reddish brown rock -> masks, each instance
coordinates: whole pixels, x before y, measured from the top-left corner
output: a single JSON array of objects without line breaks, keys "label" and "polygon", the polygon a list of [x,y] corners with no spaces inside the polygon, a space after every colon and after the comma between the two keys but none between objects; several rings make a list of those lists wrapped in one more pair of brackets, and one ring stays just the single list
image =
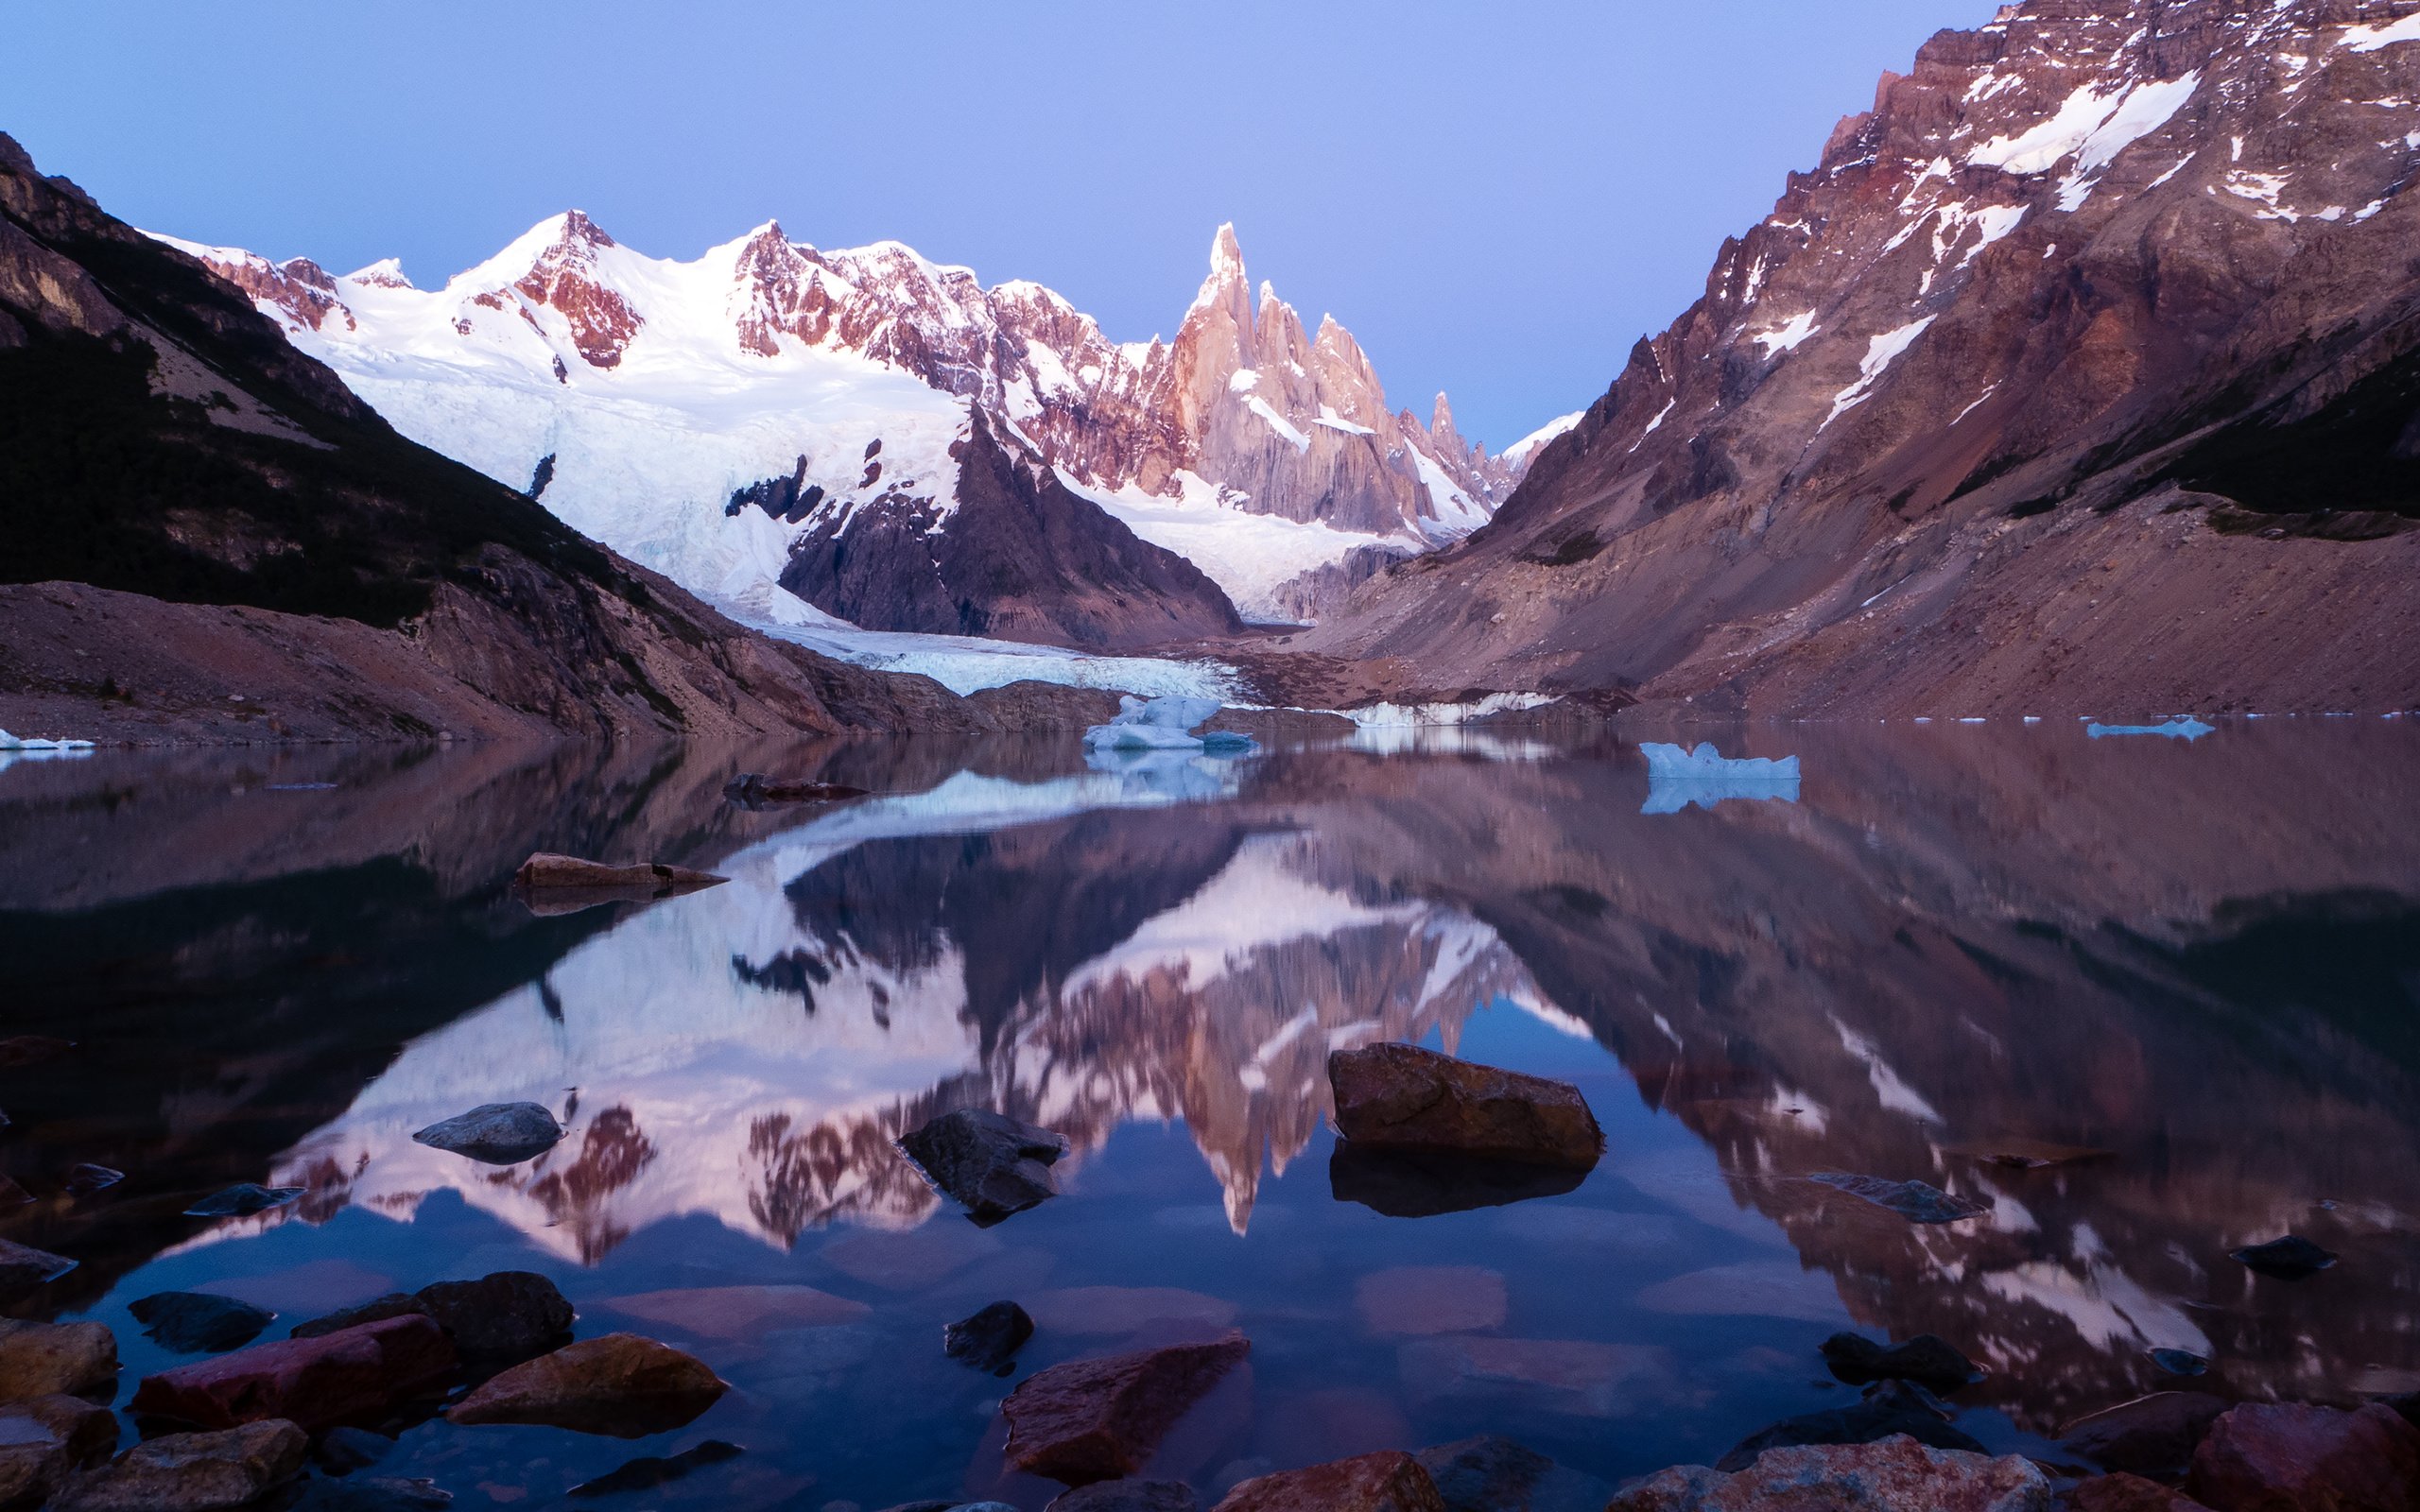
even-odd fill
[{"label": "reddish brown rock", "polygon": [[388,1410],[442,1378],[456,1365],[455,1348],[435,1320],[416,1314],[387,1319],[310,1338],[289,1339],[257,1346],[147,1377],[140,1384],[130,1405],[134,1412],[160,1415],[216,1429],[282,1418],[313,1429]]},{"label": "reddish brown rock", "polygon": [[2408,1512],[2420,1503],[2420,1432],[2392,1410],[2373,1404],[2353,1412],[2298,1404],[2255,1404],[2235,1407],[2218,1418],[2195,1453],[2186,1488],[2216,1512]]},{"label": "reddish brown rock", "polygon": [[1904,1435],[1867,1444],[1795,1447],[1768,1451],[1746,1469],[1727,1474],[1698,1466],[1680,1467],[1658,1473],[1615,1496],[1604,1512],[2051,1512],[2053,1493],[2042,1472],[2024,1458],[1927,1448]]},{"label": "reddish brown rock", "polygon": [[728,880],[719,876],[660,863],[608,864],[547,852],[533,853],[515,873],[514,883],[523,888],[637,886],[656,889],[689,890],[718,885]]},{"label": "reddish brown rock", "polygon": [[113,1382],[119,1368],[114,1336],[106,1325],[95,1322],[55,1324],[0,1318],[0,1402],[54,1395],[80,1393]]},{"label": "reddish brown rock", "polygon": [[303,1467],[308,1436],[292,1421],[271,1420],[216,1432],[169,1435],[136,1446],[113,1463],[75,1481],[57,1503],[57,1512],[216,1512],[244,1506],[294,1477]]},{"label": "reddish brown rock", "polygon": [[1249,1353],[1250,1342],[1238,1332],[1214,1342],[1172,1347],[1057,1365],[1028,1379],[1009,1397],[1002,1409],[1010,1429],[1005,1454],[1017,1469],[1077,1486],[1135,1474],[1148,1462],[1154,1448],[1182,1417]]},{"label": "reddish brown rock", "polygon": [[0,1412],[0,1512],[31,1512],[51,1498],[76,1469],[108,1458],[119,1436],[116,1417],[107,1408],[71,1397],[50,1396],[16,1403]]},{"label": "reddish brown rock", "polygon": [[1581,1093],[1569,1084],[1478,1065],[1411,1045],[1389,1043],[1332,1053],[1328,1061],[1339,1130],[1353,1143],[1404,1149],[1448,1150],[1510,1161],[1584,1171],[1593,1167],[1603,1151],[1602,1132]]},{"label": "reddish brown rock", "polygon": [[2159,1392],[2127,1401],[2077,1420],[2061,1435],[2061,1444],[2107,1469],[2157,1479],[2183,1476],[2211,1425],[2230,1405],[2222,1399],[2203,1393]]},{"label": "reddish brown rock", "polygon": [[2212,1512],[2208,1507],[2180,1491],[2133,1474],[2121,1472],[2083,1481],[2066,1492],[2065,1503],[2069,1512]]},{"label": "reddish brown rock", "polygon": [[447,1418],[458,1424],[540,1424],[621,1437],[637,1437],[683,1426],[711,1407],[728,1388],[701,1361],[661,1343],[628,1333],[614,1333],[576,1343],[494,1376],[447,1411]]},{"label": "reddish brown rock", "polygon": [[1332,1463],[1258,1477],[1241,1483],[1217,1504],[1216,1512],[1447,1512],[1432,1477],[1414,1456],[1401,1451],[1384,1451]]}]

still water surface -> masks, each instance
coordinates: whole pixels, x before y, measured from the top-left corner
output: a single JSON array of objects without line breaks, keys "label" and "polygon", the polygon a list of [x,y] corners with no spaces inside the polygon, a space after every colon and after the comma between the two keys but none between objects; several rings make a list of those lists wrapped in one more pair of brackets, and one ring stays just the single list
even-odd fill
[{"label": "still water surface", "polygon": [[[216,1290],[278,1310],[272,1330],[381,1293],[507,1268],[544,1271],[579,1306],[583,1336],[627,1327],[691,1349],[736,1388],[689,1429],[633,1444],[542,1429],[419,1426],[378,1472],[436,1477],[465,1506],[544,1506],[629,1458],[720,1437],[748,1451],[632,1505],[807,1508],[983,1494],[1039,1510],[1057,1487],[1001,1472],[998,1401],[1017,1378],[1062,1359],[1241,1328],[1252,1363],[1167,1443],[1159,1468],[1210,1493],[1261,1469],[1501,1432],[1606,1481],[1715,1455],[1772,1418],[1845,1403],[1813,1349],[1832,1331],[1944,1334],[1988,1367],[1959,1424],[1996,1448],[2037,1451],[2073,1416],[2168,1385],[2153,1349],[2201,1354],[2224,1395],[2336,1400],[2420,1383],[2420,725],[2233,723],[2199,739],[2087,738],[2079,727],[1760,727],[1714,733],[1726,751],[1802,757],[1794,799],[1656,793],[1634,745],[1477,735],[1389,753],[1329,747],[1095,771],[1067,746],[617,750],[568,747],[98,756],[0,769],[0,1031],[78,1040],[60,1061],[0,1072],[0,1167],[34,1196],[0,1231],[82,1261],[17,1313],[110,1323],[133,1382],[181,1359],[142,1335],[126,1304],[162,1290]],[[1379,1039],[1414,1040],[1578,1084],[1609,1135],[1602,1165],[1568,1193],[1410,1217],[1376,1211],[1332,1159],[1325,1055]],[[1059,1199],[981,1229],[925,1187],[890,1141],[942,1110],[979,1104],[1067,1134]],[[673,901],[538,916],[507,885],[535,850],[709,867],[731,883]],[[476,1104],[527,1098],[563,1112],[573,1133],[547,1157],[499,1171],[411,1143],[409,1131]],[[1009,1381],[946,1360],[940,1328],[999,1297],[1019,1300],[1041,1325]],[[1921,1178],[1991,1207],[1988,1218],[1921,1228],[1806,1177],[1821,1171]],[[856,782],[882,795],[844,806],[748,812],[719,795],[742,768]],[[2342,1254],[2337,1268],[2300,1285],[2252,1279],[2225,1252],[2291,1230]],[[217,1223],[180,1215],[194,1198],[240,1179],[309,1188],[290,1210]],[[781,1316],[652,1295],[765,1282],[811,1286],[827,1298]],[[2028,1171],[1992,1162],[2020,1142],[2098,1149],[2105,1158]],[[96,1196],[59,1194],[79,1160],[130,1173]]]}]

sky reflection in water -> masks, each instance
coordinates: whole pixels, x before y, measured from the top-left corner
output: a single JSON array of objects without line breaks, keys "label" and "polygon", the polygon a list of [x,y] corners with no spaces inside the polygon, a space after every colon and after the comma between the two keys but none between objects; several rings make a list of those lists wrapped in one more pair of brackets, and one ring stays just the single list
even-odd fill
[{"label": "sky reflection in water", "polygon": [[[2420,734],[2367,722],[2228,727],[2197,741],[2094,741],[2073,726],[1718,731],[1726,754],[1801,755],[1804,790],[1657,798],[1634,746],[1471,735],[1396,754],[1338,749],[1087,765],[1069,748],[277,753],[26,763],[0,777],[0,941],[21,1008],[9,1030],[79,1040],[73,1058],[0,1083],[9,1174],[43,1199],[6,1230],[86,1262],[26,1311],[111,1321],[133,1380],[171,1360],[130,1323],[126,1303],[167,1288],[224,1290],[300,1318],[389,1289],[510,1266],[555,1276],[593,1332],[631,1326],[694,1349],[739,1389],[690,1430],[633,1447],[535,1429],[414,1429],[384,1469],[437,1477],[472,1506],[525,1491],[536,1505],[628,1457],[719,1435],[751,1452],[654,1495],[660,1505],[773,1506],[983,1493],[1039,1509],[1051,1487],[999,1474],[998,1382],[942,1358],[940,1325],[1006,1297],[1040,1321],[1020,1372],[1088,1352],[1244,1328],[1253,1362],[1167,1446],[1164,1468],[1209,1491],[1255,1469],[1501,1431],[1606,1479],[1716,1454],[1765,1420],[1840,1403],[1812,1349],[1833,1329],[1944,1333],[1990,1367],[1961,1425],[2000,1448],[2163,1384],[2154,1348],[2207,1355],[2217,1390],[2322,1399],[2420,1384],[2411,1318],[2420,972]],[[1374,1039],[1410,1039],[1579,1083],[1608,1129],[1604,1164],[1573,1191],[1413,1218],[1332,1165],[1324,1056]],[[966,1224],[895,1154],[891,1137],[949,1108],[981,1104],[1067,1133],[1062,1197],[989,1231]],[[657,905],[535,918],[502,885],[534,849],[710,866],[731,884]],[[521,1098],[563,1111],[574,1132],[547,1157],[499,1172],[411,1143],[409,1131],[476,1103]],[[1922,1228],[1806,1177],[1825,1170],[1926,1179],[1992,1209],[1988,1219]],[[884,796],[835,811],[740,811],[718,789],[741,767],[857,782]],[[2345,1256],[2302,1286],[2253,1280],[2224,1252],[2292,1229]],[[190,1195],[242,1178],[307,1186],[293,1210],[214,1226],[175,1216]],[[646,1293],[769,1282],[815,1287],[786,1317],[648,1301]],[[2108,1150],[2108,1159],[2029,1172],[1988,1160],[2016,1140]],[[67,1166],[92,1159],[131,1173],[99,1198],[51,1199]],[[1415,1204],[1475,1200],[1447,1178]]]}]

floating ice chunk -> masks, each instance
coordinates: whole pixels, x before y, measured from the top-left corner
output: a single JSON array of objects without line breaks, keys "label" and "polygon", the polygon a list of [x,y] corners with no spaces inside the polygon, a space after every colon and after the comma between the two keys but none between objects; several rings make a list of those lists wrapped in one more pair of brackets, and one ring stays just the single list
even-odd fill
[{"label": "floating ice chunk", "polygon": [[1798,758],[1723,758],[1712,743],[1703,742],[1691,750],[1668,743],[1645,743],[1639,747],[1649,763],[1650,793],[1641,812],[1647,814],[1677,813],[1692,802],[1709,810],[1725,799],[1798,800],[1800,779]]},{"label": "floating ice chunk", "polygon": [[63,738],[56,739],[39,737],[24,738],[17,737],[0,729],[0,750],[26,752],[48,751],[88,750],[95,748],[91,740]]},{"label": "floating ice chunk", "polygon": [[2087,737],[2143,735],[2180,738],[2190,742],[2214,731],[2214,727],[2190,716],[2167,720],[2155,725],[2105,725],[2096,721],[2087,722],[2086,730]]},{"label": "floating ice chunk", "polygon": [[1124,695],[1119,713],[1109,724],[1088,728],[1083,741],[1089,750],[1249,751],[1254,745],[1249,737],[1221,730],[1200,736],[1189,731],[1218,715],[1222,706],[1215,699],[1170,695],[1147,701]]},{"label": "floating ice chunk", "polygon": [[2023,723],[2030,725],[2037,724],[2041,723],[2041,716],[2030,715],[2025,715],[2023,718]]},{"label": "floating ice chunk", "polygon": [[1141,793],[1170,801],[1197,801],[1227,797],[1235,788],[1228,762],[1198,749],[1112,747],[1090,748],[1085,761],[1091,770],[1115,775]]}]

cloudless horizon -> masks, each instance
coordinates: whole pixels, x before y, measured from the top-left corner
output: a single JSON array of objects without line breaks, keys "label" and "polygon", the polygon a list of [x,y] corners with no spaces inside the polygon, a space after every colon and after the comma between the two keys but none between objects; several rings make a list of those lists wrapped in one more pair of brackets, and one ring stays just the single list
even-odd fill
[{"label": "cloudless horizon", "polygon": [[170,0],[135,0],[106,9],[41,8],[17,16],[0,68],[0,121],[46,172],[73,177],[115,215],[148,230],[350,269],[392,255],[422,286],[435,286],[551,214],[577,206],[638,251],[686,260],[772,217],[795,239],[831,249],[892,238],[994,284],[1023,278],[1054,287],[1120,341],[1171,335],[1205,270],[1214,228],[1235,222],[1249,267],[1312,321],[1330,311],[1360,338],[1395,404],[1423,415],[1442,387],[1464,433],[1496,449],[1602,393],[1637,338],[1663,329],[1701,293],[1717,247],[1765,215],[1790,170],[1811,167],[1826,133],[1936,29],[1988,22],[1996,0],[1746,0],[1669,8],[1560,0],[1482,9],[1438,3],[976,5],[929,0],[846,8],[705,0],[675,11],[625,0],[489,7],[450,0],[293,11],[275,26]]}]

